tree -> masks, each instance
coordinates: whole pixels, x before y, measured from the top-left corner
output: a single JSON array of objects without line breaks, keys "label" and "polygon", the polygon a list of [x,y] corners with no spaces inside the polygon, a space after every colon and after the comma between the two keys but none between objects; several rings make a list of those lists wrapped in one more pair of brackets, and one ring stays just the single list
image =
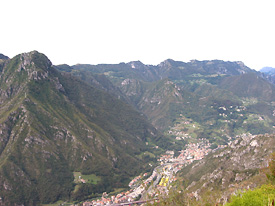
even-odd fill
[{"label": "tree", "polygon": [[271,159],[269,163],[269,168],[271,173],[274,178],[275,176],[275,152],[271,154]]},{"label": "tree", "polygon": [[275,152],[271,154],[271,157],[269,162],[269,166],[270,174],[267,174],[267,177],[274,185],[275,181]]}]

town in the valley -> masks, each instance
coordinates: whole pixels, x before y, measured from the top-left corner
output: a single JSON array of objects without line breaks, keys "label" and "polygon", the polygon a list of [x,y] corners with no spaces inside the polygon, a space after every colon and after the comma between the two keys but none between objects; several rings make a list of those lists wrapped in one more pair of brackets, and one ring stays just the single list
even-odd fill
[{"label": "town in the valley", "polygon": [[[204,140],[198,143],[190,143],[186,145],[186,149],[180,151],[178,156],[175,156],[174,151],[168,151],[164,154],[158,159],[159,164],[153,171],[151,175],[147,173],[142,174],[134,178],[129,184],[130,190],[111,196],[105,193],[104,193],[100,199],[92,200],[84,202],[82,206],[101,205],[122,205],[128,203],[133,203],[137,202],[139,203],[157,199],[159,195],[168,194],[172,182],[176,180],[176,173],[184,167],[196,160],[201,160],[206,155],[213,151],[212,149],[210,147],[211,145],[208,140]],[[220,145],[214,151],[222,148],[227,147],[224,145]]]},{"label": "town in the valley", "polygon": [[[127,205],[144,203],[148,201],[157,201],[159,196],[167,194],[172,187],[173,183],[176,179],[176,175],[181,169],[195,161],[201,160],[210,153],[223,148],[227,147],[227,145],[212,145],[207,138],[200,138],[194,134],[195,130],[200,129],[200,125],[191,119],[187,119],[181,113],[179,118],[176,124],[167,131],[166,135],[174,139],[175,143],[178,141],[185,141],[186,143],[183,150],[175,152],[173,151],[167,151],[159,157],[157,166],[154,168],[152,173],[147,173],[141,174],[133,179],[129,184],[129,190],[127,191],[121,192],[115,195],[104,193],[101,198],[89,200],[86,201],[81,205],[86,206],[92,206],[96,205],[100,206],[107,205],[111,205],[115,206],[122,205]],[[233,109],[237,112],[241,112],[245,110],[245,107],[236,107],[230,106],[229,109]],[[249,134],[243,134],[234,138],[227,136],[230,145],[235,138],[242,136],[251,135]],[[220,107],[220,116],[226,116],[223,112],[229,108]],[[81,182],[85,184],[85,180],[79,176],[78,182]],[[223,120],[227,122],[228,120]]]}]

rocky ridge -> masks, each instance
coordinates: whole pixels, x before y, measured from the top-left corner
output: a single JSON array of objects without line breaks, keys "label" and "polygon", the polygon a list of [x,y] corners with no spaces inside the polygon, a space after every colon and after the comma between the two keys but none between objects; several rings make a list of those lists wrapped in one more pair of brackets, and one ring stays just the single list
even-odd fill
[{"label": "rocky ridge", "polygon": [[[239,190],[252,189],[266,182],[266,175],[261,172],[261,168],[266,168],[268,165],[270,155],[274,150],[275,136],[267,134],[265,135],[260,135],[256,136],[252,135],[244,135],[231,142],[228,147],[220,151],[211,154],[206,158],[193,164],[182,171],[180,175],[188,185],[186,191],[192,193],[198,201],[207,191],[211,191],[214,193],[219,194],[219,203],[225,203],[231,195]],[[188,183],[187,180],[191,180]]]}]

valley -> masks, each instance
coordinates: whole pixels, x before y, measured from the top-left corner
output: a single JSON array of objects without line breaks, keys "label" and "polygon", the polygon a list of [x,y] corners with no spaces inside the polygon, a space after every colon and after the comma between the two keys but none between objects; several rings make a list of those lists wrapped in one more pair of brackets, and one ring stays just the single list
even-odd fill
[{"label": "valley", "polygon": [[[53,65],[45,55],[35,51],[18,55],[11,59],[0,54],[0,205],[12,206],[17,205],[49,205],[53,204],[116,205],[139,201],[150,205],[151,201],[169,201],[170,197],[182,198],[197,206],[199,201],[204,201],[203,205],[224,204],[230,199],[231,194],[239,190],[255,188],[265,183],[268,179],[263,171],[267,170],[270,153],[274,152],[275,112],[275,87],[270,78],[271,73],[265,74],[248,68],[241,62],[227,62],[222,60],[181,62],[168,59],[157,65],[146,65],[139,61],[135,61],[127,63],[91,65],[86,64],[68,65]],[[215,200],[206,199],[209,195],[214,196]]]},{"label": "valley", "polygon": [[[184,167],[190,164],[195,161],[203,159],[206,154],[217,151],[216,149],[214,150],[210,149],[210,144],[205,142],[194,144],[188,144],[185,150],[179,151],[180,155],[175,157],[174,155],[174,151],[166,151],[158,160],[158,165],[153,170],[152,174],[148,178],[148,173],[145,173],[138,176],[131,180],[129,184],[130,190],[114,195],[103,194],[102,198],[100,199],[89,201],[85,201],[82,206],[99,205],[119,205],[123,203],[134,204],[138,198],[140,202],[144,201],[144,202],[153,200],[165,194],[167,195],[174,181],[176,181],[176,174]],[[217,149],[224,148],[223,145]]]},{"label": "valley", "polygon": [[[214,149],[210,149],[211,145],[208,141],[195,144],[193,143],[188,144],[184,150],[180,151],[180,155],[174,156],[174,151],[167,151],[158,159],[159,165],[155,167],[150,177],[148,173],[141,174],[133,179],[129,184],[130,190],[115,195],[103,194],[102,198],[83,202],[83,206],[94,205],[124,205],[131,204],[157,202],[162,198],[169,198],[169,194],[174,190],[182,192],[186,201],[192,202],[191,205],[198,205],[197,200],[202,200],[212,205],[217,204],[224,204],[229,198],[232,192],[242,189],[252,189],[260,185],[265,183],[266,179],[265,174],[260,171],[268,166],[269,156],[274,150],[272,145],[274,141],[274,135],[256,136],[244,134],[229,142],[228,146],[219,146]],[[215,195],[215,200],[207,199],[206,195],[210,196]],[[255,162],[249,162],[251,157]],[[184,181],[184,186],[178,184]],[[219,187],[218,182],[223,182]],[[238,147],[238,152],[234,150]],[[209,193],[209,189],[213,191]]]}]

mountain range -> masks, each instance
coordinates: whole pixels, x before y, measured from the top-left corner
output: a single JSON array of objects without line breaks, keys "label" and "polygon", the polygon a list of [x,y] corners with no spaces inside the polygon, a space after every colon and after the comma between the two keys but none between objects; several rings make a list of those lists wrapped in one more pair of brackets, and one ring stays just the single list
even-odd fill
[{"label": "mountain range", "polygon": [[[254,135],[274,132],[275,108],[275,100],[274,85],[266,75],[246,67],[242,62],[226,62],[221,60],[203,61],[193,60],[187,63],[168,59],[157,65],[146,65],[139,61],[116,64],[89,65],[85,64],[69,65],[53,65],[44,54],[34,51],[20,54],[11,59],[1,54],[0,59],[0,199],[0,205],[38,205],[44,203],[51,203],[61,199],[66,200],[82,200],[95,197],[106,191],[109,192],[118,188],[126,188],[131,178],[143,171],[150,171],[159,154],[168,149],[178,151],[184,148],[184,144],[204,138],[208,139],[214,147],[220,144],[228,144],[234,136],[250,133]],[[89,177],[89,182],[79,183],[81,176]],[[189,137],[183,140],[179,134]]]},{"label": "mountain range", "polygon": [[79,77],[83,80],[90,84],[94,84],[94,75],[104,75],[113,85],[111,92],[109,85],[105,90],[129,103],[139,111],[144,114],[153,125],[160,131],[165,132],[184,121],[189,120],[199,125],[194,131],[188,130],[191,135],[195,137],[200,136],[206,137],[219,144],[228,142],[228,137],[248,132],[255,134],[267,133],[274,132],[273,124],[274,120],[274,101],[275,97],[274,86],[263,73],[251,69],[247,67],[241,62],[227,62],[219,60],[205,61],[201,61],[193,60],[187,63],[168,59],[157,65],[145,65],[139,61],[118,64],[84,65],[80,64],[72,66],[64,65],[56,66],[58,70],[67,72]]},{"label": "mountain range", "polygon": [[265,67],[261,69],[260,72],[268,74],[274,74],[275,72],[275,68],[271,67]]},{"label": "mountain range", "polygon": [[269,67],[265,67],[263,68],[259,71],[263,73],[265,78],[269,80],[271,83],[275,84],[275,68]]}]

